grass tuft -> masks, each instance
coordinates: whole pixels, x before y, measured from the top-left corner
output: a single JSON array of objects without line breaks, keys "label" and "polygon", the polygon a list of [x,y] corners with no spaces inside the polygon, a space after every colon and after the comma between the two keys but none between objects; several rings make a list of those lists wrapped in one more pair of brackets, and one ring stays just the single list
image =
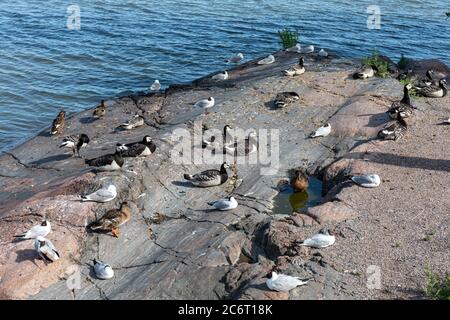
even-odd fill
[{"label": "grass tuft", "polygon": [[376,71],[376,75],[380,77],[385,78],[390,75],[389,74],[389,63],[380,58],[379,52],[375,51],[374,51],[371,56],[363,58],[362,62],[364,66],[369,66],[373,67]]},{"label": "grass tuft", "polygon": [[[417,91],[414,86],[409,90],[409,94],[411,97],[418,98]],[[403,79],[398,81],[404,86],[408,84],[414,84],[412,80],[410,79]]]},{"label": "grass tuft", "polygon": [[285,29],[278,31],[279,40],[284,50],[285,50],[294,46],[299,42],[299,34],[298,32],[294,30],[290,30],[286,27]]},{"label": "grass tuft", "polygon": [[444,278],[440,278],[437,274],[433,273],[430,269],[426,269],[425,272],[427,280],[426,287],[425,285],[424,291],[427,296],[432,299],[441,300],[450,300],[450,274],[446,274]]}]

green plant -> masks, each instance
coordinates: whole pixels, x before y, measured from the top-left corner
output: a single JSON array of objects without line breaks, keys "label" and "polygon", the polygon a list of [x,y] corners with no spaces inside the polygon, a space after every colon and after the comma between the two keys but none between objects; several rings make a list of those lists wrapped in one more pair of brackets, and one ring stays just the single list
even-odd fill
[{"label": "green plant", "polygon": [[397,65],[398,65],[398,68],[404,70],[406,68],[407,62],[408,59],[406,58],[405,57],[403,53],[402,52],[401,57]]},{"label": "green plant", "polygon": [[370,66],[376,70],[376,75],[383,78],[387,77],[389,74],[389,63],[381,58],[378,52],[374,51],[371,56],[363,58],[362,63],[366,66]]},{"label": "green plant", "polygon": [[427,280],[426,287],[425,285],[424,291],[427,296],[433,299],[442,300],[450,300],[450,274],[446,274],[444,278],[440,278],[437,274],[433,273],[430,269],[426,269],[425,272]]},{"label": "green plant", "polygon": [[277,32],[280,39],[280,44],[282,45],[283,49],[287,49],[292,47],[296,45],[299,41],[299,35],[297,31],[293,30],[292,31],[287,28],[284,29]]}]

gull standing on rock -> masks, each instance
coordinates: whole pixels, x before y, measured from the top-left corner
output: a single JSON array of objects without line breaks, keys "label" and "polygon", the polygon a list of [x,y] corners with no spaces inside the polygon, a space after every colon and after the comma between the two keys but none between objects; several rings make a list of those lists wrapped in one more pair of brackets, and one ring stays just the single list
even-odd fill
[{"label": "gull standing on rock", "polygon": [[379,176],[376,174],[371,174],[369,175],[358,175],[351,177],[351,180],[355,183],[363,187],[369,188],[373,188],[377,187],[381,184],[381,180]]},{"label": "gull standing on rock", "polygon": [[117,191],[115,186],[112,184],[105,188],[102,188],[90,194],[81,196],[81,201],[86,202],[84,201],[89,201],[103,203],[108,202],[114,200],[117,195]]},{"label": "gull standing on rock", "polygon": [[208,202],[208,205],[212,206],[217,210],[224,211],[231,210],[237,208],[238,204],[238,203],[235,198],[231,196],[232,197],[227,197],[227,198],[215,201]]},{"label": "gull standing on rock", "polygon": [[301,47],[300,43],[298,43],[294,46],[286,49],[285,51],[289,52],[293,52],[300,53],[301,51]]},{"label": "gull standing on rock", "polygon": [[60,256],[57,250],[51,241],[47,239],[42,236],[38,236],[35,240],[35,249],[39,256],[44,260],[52,262],[59,260]]},{"label": "gull standing on rock", "polygon": [[328,136],[331,132],[331,125],[332,124],[328,123],[323,126],[319,128],[309,136],[311,137],[309,138],[324,137]]},{"label": "gull standing on rock", "polygon": [[47,220],[41,222],[41,224],[34,226],[24,234],[14,236],[17,238],[26,239],[34,239],[38,237],[39,236],[45,237],[46,236],[50,233],[51,229],[51,225],[49,221]]},{"label": "gull standing on rock", "polygon": [[230,63],[239,63],[242,59],[243,61],[244,57],[243,53],[238,53],[237,55],[233,56],[230,58],[225,60],[225,62]]},{"label": "gull standing on rock", "polygon": [[65,137],[59,147],[59,148],[63,148],[63,147],[67,148],[71,148],[73,153],[73,156],[78,155],[76,156],[81,157],[80,154],[80,149],[86,147],[90,141],[89,137],[85,134],[82,134],[78,135],[73,135]]},{"label": "gull standing on rock", "polygon": [[215,105],[215,101],[213,97],[209,97],[208,99],[204,99],[197,102],[196,102],[194,106],[196,107],[203,108],[205,111],[205,113],[209,112],[207,110],[211,108]]},{"label": "gull standing on rock", "polygon": [[324,248],[333,245],[335,242],[335,236],[330,234],[329,230],[325,229],[321,229],[319,233],[314,235],[311,237],[299,242],[300,245],[305,246],[316,248]]},{"label": "gull standing on rock", "polygon": [[223,80],[227,80],[229,75],[228,74],[228,73],[225,69],[225,71],[218,73],[212,76],[211,79],[214,80],[218,81]]},{"label": "gull standing on rock", "polygon": [[260,65],[264,65],[273,64],[271,63],[275,62],[275,57],[272,55],[271,55],[267,56],[267,57],[263,59],[258,61],[257,64]]},{"label": "gull standing on rock", "polygon": [[111,266],[103,262],[96,259],[93,260],[94,264],[94,271],[97,277],[98,278],[102,280],[107,280],[113,278],[114,274],[114,272]]},{"label": "gull standing on rock", "polygon": [[152,85],[150,87],[150,91],[159,91],[161,89],[161,85],[158,79],[156,79]]},{"label": "gull standing on rock", "polygon": [[272,273],[272,277],[266,281],[266,284],[269,289],[272,290],[280,292],[288,292],[293,289],[299,286],[307,284],[309,281],[309,279],[305,281],[301,280],[299,277],[295,277],[282,274],[277,274],[277,273],[273,271]]}]

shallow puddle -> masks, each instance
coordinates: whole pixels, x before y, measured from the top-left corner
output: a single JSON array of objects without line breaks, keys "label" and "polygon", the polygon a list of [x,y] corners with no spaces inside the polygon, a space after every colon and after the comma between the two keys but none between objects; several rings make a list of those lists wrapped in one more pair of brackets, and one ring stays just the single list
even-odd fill
[{"label": "shallow puddle", "polygon": [[284,190],[274,197],[273,202],[273,208],[272,212],[275,214],[290,214],[303,208],[309,207],[317,205],[321,201],[322,197],[322,181],[315,178],[309,177],[309,186],[307,190],[303,192],[295,193],[293,189],[289,186]]}]

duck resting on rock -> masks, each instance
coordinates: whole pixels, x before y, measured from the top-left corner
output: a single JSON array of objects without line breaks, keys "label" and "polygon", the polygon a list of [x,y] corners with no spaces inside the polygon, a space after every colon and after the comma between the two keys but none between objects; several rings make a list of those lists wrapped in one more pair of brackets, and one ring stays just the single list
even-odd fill
[{"label": "duck resting on rock", "polygon": [[226,182],[228,178],[227,168],[231,168],[231,166],[225,162],[221,165],[220,170],[214,169],[206,170],[196,174],[192,175],[188,174],[184,174],[184,179],[190,181],[194,186],[201,187],[208,187],[217,186],[222,184]]},{"label": "duck resting on rock", "polygon": [[300,99],[300,96],[295,92],[280,92],[282,93],[278,93],[274,101],[274,106],[277,108],[283,108],[292,103]]},{"label": "duck resting on rock", "polygon": [[120,207],[120,209],[113,209],[108,211],[99,219],[91,224],[89,228],[94,231],[110,231],[114,237],[119,237],[119,227],[129,221],[131,217],[131,209],[127,202],[123,202]]},{"label": "duck resting on rock", "polygon": [[385,140],[393,140],[395,141],[403,137],[407,130],[407,124],[405,120],[401,117],[400,112],[397,117],[397,121],[393,124],[386,128],[379,131],[378,134],[378,138]]},{"label": "duck resting on rock", "polygon": [[417,90],[417,94],[425,97],[436,98],[441,98],[446,96],[448,91],[447,87],[446,86],[446,80],[444,79],[440,79],[438,85],[430,84],[432,85],[421,88],[416,88]]}]

